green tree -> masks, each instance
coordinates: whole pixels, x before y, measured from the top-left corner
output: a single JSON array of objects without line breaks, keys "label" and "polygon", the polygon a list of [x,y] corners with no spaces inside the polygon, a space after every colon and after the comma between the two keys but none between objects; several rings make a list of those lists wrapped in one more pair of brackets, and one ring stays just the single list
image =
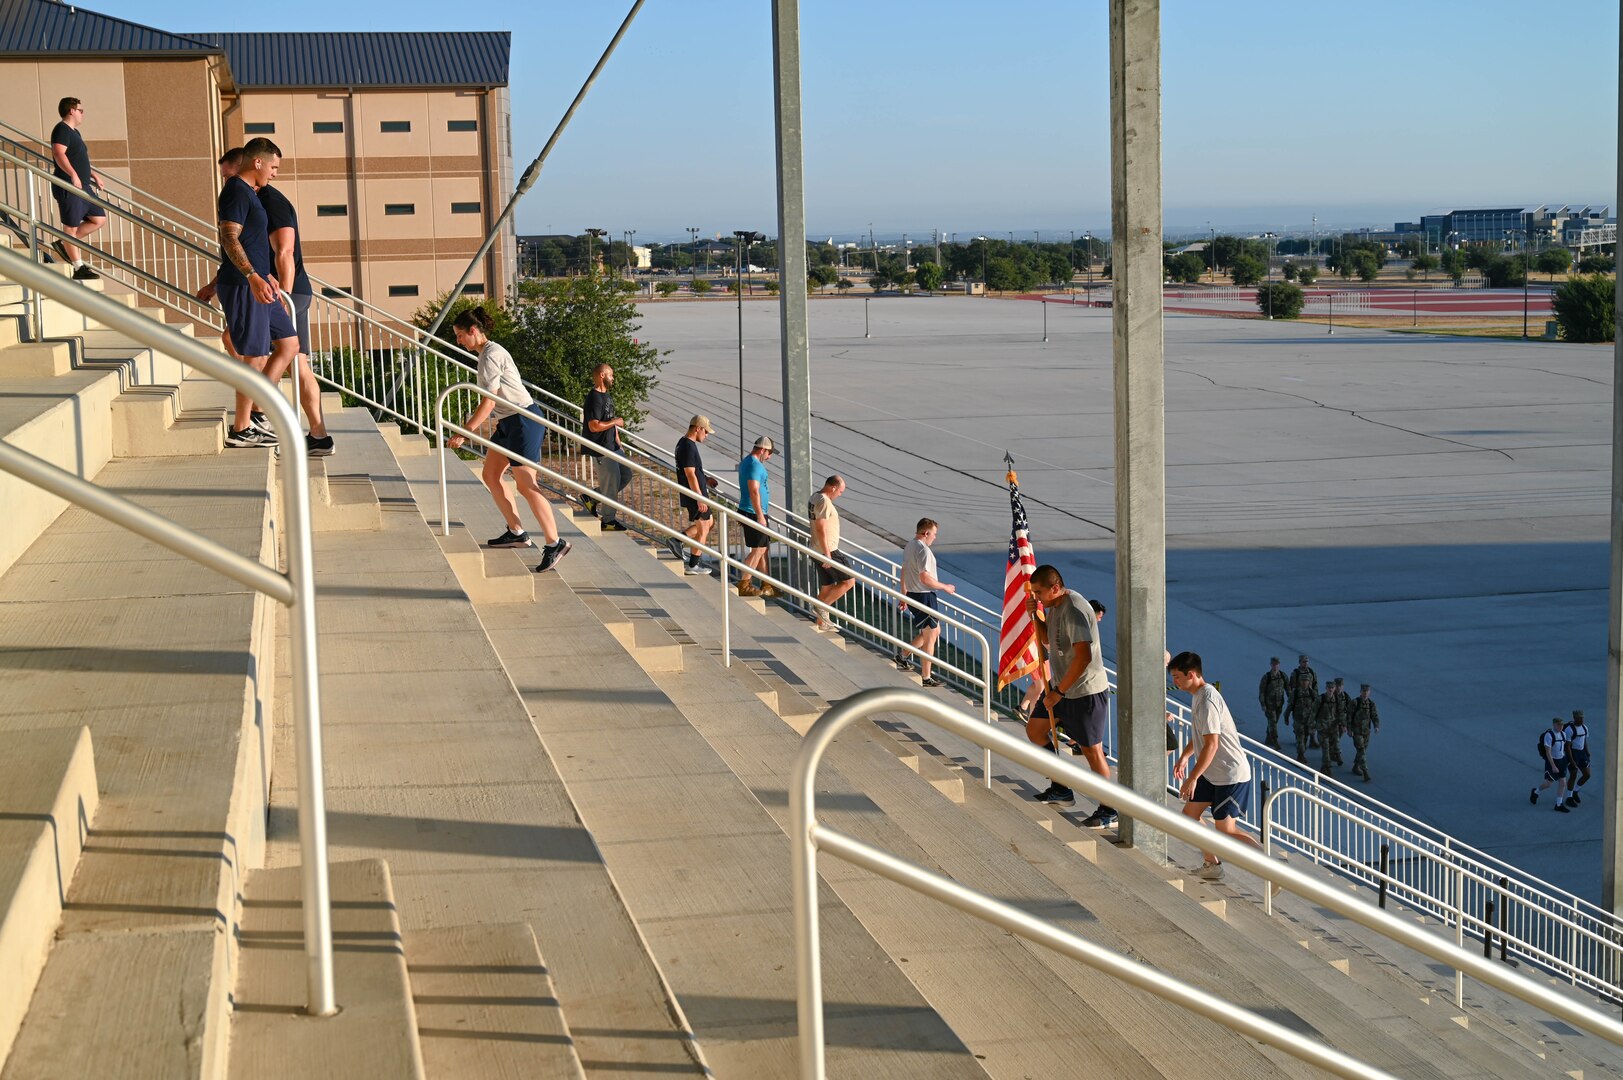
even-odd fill
[{"label": "green tree", "polygon": [[1229,265],[1231,278],[1234,285],[1243,287],[1257,284],[1266,275],[1266,264],[1247,251],[1236,255]]},{"label": "green tree", "polygon": [[1495,288],[1513,287],[1523,285],[1525,280],[1524,259],[1518,255],[1512,257],[1496,256],[1486,261],[1480,269],[1488,285]]},{"label": "green tree", "polygon": [[941,288],[945,280],[945,270],[941,266],[931,262],[925,262],[918,265],[915,272],[917,281],[920,288],[933,292]]},{"label": "green tree", "polygon": [[696,294],[701,296],[706,294],[712,290],[712,284],[709,279],[699,278],[691,282],[691,290]]},{"label": "green tree", "polygon": [[1412,261],[1412,269],[1420,272],[1423,280],[1428,278],[1429,272],[1438,268],[1440,264],[1438,257],[1423,253],[1415,255]]},{"label": "green tree", "polygon": [[1202,254],[1193,252],[1185,252],[1171,258],[1167,265],[1167,275],[1174,281],[1185,284],[1193,284],[1199,282],[1206,272],[1207,266]]},{"label": "green tree", "polygon": [[1440,261],[1441,268],[1452,280],[1455,286],[1461,285],[1465,273],[1469,267],[1469,259],[1465,251],[1457,249],[1451,249],[1444,252]]},{"label": "green tree", "polygon": [[1584,255],[1578,262],[1578,271],[1584,274],[1611,273],[1615,268],[1615,260],[1614,256],[1604,254]]},{"label": "green tree", "polygon": [[655,288],[657,293],[662,297],[669,297],[677,291],[679,286],[676,282],[668,281],[663,281],[656,284]]},{"label": "green tree", "polygon": [[1319,268],[1313,264],[1307,264],[1300,267],[1297,274],[1300,284],[1304,286],[1311,286],[1317,279],[1320,275]]},{"label": "green tree", "polygon": [[1296,281],[1298,276],[1298,268],[1296,262],[1286,261],[1281,268],[1281,275],[1284,281],[1288,283]]},{"label": "green tree", "polygon": [[741,293],[743,289],[743,283],[741,279],[735,277],[728,280],[725,287],[728,292],[735,294]]},{"label": "green tree", "polygon": [[1352,253],[1347,261],[1351,264],[1354,273],[1364,282],[1372,282],[1379,272],[1380,266],[1377,256],[1366,249],[1361,249]]},{"label": "green tree", "polygon": [[808,286],[822,289],[834,284],[841,278],[837,267],[829,262],[808,267]]},{"label": "green tree", "polygon": [[1604,275],[1572,277],[1554,290],[1553,306],[1562,339],[1571,342],[1598,342],[1613,341],[1615,333],[1615,280]]},{"label": "green tree", "polygon": [[872,291],[876,293],[889,286],[891,282],[888,272],[883,267],[872,272],[869,277],[869,285]]},{"label": "green tree", "polygon": [[1029,272],[1011,257],[999,257],[989,260],[987,271],[987,286],[995,290],[1020,292],[1030,288],[1031,278]]},{"label": "green tree", "polygon": [[1300,315],[1304,304],[1304,294],[1302,288],[1284,281],[1265,284],[1258,289],[1257,300],[1259,311],[1265,315],[1271,314],[1274,319],[1295,319]]},{"label": "green tree", "polygon": [[1560,273],[1566,273],[1572,263],[1572,253],[1564,248],[1548,248],[1537,255],[1535,263],[1536,269],[1549,275],[1552,281],[1555,274]]},{"label": "green tree", "polygon": [[848,278],[840,277],[836,283],[836,287],[839,292],[846,292],[854,287],[854,283]]},{"label": "green tree", "polygon": [[781,287],[780,282],[776,279],[769,279],[764,284],[765,289],[769,295],[777,295],[780,291]]},{"label": "green tree", "polygon": [[1468,268],[1485,272],[1494,259],[1502,258],[1502,253],[1499,245],[1490,243],[1475,243],[1464,249],[1466,264]]}]

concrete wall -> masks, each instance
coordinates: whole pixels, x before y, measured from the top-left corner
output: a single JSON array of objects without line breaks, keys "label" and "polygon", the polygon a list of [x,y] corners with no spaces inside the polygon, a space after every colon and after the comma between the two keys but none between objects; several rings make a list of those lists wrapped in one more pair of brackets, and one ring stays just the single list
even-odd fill
[{"label": "concrete wall", "polygon": [[81,98],[86,110],[81,130],[94,168],[103,174],[124,179],[205,220],[213,220],[216,185],[215,162],[220,152],[217,122],[219,97],[214,71],[217,58],[131,60],[108,59],[0,60],[0,120],[45,142],[58,119],[57,102],[66,95]]}]

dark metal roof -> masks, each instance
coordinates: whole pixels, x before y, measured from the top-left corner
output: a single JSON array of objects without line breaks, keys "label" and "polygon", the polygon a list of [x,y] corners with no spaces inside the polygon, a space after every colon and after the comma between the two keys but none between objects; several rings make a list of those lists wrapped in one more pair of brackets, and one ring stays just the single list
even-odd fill
[{"label": "dark metal roof", "polygon": [[508,32],[335,32],[331,33],[212,33],[191,35],[224,48],[235,82],[239,88],[458,87],[491,87],[508,85],[511,36]]},{"label": "dark metal roof", "polygon": [[184,54],[207,55],[220,53],[220,46],[193,38],[174,34],[51,0],[0,0],[0,55],[32,54],[83,55],[106,53],[180,55]]}]

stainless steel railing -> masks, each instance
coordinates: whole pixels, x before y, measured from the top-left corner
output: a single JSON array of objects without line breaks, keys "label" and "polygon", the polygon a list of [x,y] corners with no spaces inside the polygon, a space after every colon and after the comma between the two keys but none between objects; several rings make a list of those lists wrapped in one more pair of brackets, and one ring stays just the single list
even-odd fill
[{"label": "stainless steel railing", "polygon": [[797,757],[790,786],[792,864],[801,1080],[822,1080],[825,1068],[816,855],[821,850],[1079,961],[1342,1077],[1388,1077],[1385,1073],[1302,1034],[1051,925],[1006,902],[989,897],[821,823],[817,816],[816,770],[831,741],[847,727],[877,713],[904,713],[997,753],[1183,841],[1218,854],[1221,859],[1277,885],[1617,1045],[1623,1045],[1623,1023],[1497,963],[1477,955],[1269,857],[1266,852],[1224,836],[1043,749],[969,717],[918,691],[897,689],[865,690],[839,703],[811,725]]},{"label": "stainless steel railing", "polygon": [[[446,430],[517,462],[533,467],[544,477],[574,493],[585,494],[642,523],[657,536],[674,538],[719,559],[723,589],[723,662],[731,666],[728,573],[735,563],[728,546],[729,523],[746,524],[806,560],[822,562],[823,554],[719,502],[711,502],[712,512],[720,519],[721,541],[715,546],[694,544],[678,527],[626,503],[601,496],[583,482],[535,461],[498,447],[483,436],[446,418],[444,404],[454,394],[470,394],[497,401],[498,395],[468,383],[446,388],[436,403],[436,445],[439,450],[442,533],[450,535],[449,494],[444,446]],[[623,455],[603,449],[576,433],[532,413],[528,414],[554,438],[606,455],[674,499],[694,493]],[[751,569],[751,573],[801,603],[847,625],[862,625],[861,617],[827,604],[770,572]],[[990,687],[984,672],[990,671],[990,642],[977,633],[982,652],[980,676],[943,660],[933,660],[937,666],[979,686],[983,723],[992,724]],[[918,656],[926,655],[909,641],[868,625],[865,629],[896,649]],[[874,587],[890,601],[909,610],[930,611],[902,592],[881,585]],[[985,751],[985,786],[991,787],[991,755]],[[938,612],[930,612],[944,622],[949,618]]]},{"label": "stainless steel railing", "polygon": [[288,566],[285,576],[98,486],[13,447],[0,443],[0,468],[271,597],[289,608],[294,717],[298,739],[299,823],[308,1012],[322,1017],[336,1012],[322,752],[322,735],[308,463],[296,411],[263,376],[8,249],[0,249],[0,277],[16,282],[238,389],[263,406],[281,438],[282,493]]}]

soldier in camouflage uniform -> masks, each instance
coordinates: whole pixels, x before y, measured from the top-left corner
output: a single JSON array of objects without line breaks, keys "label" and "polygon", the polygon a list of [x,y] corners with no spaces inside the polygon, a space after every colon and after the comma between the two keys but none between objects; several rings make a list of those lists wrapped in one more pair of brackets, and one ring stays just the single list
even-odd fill
[{"label": "soldier in camouflage uniform", "polygon": [[1378,708],[1370,696],[1370,684],[1361,684],[1361,695],[1352,701],[1349,708],[1347,721],[1355,750],[1355,758],[1352,771],[1366,782],[1371,780],[1366,758],[1366,752],[1371,732],[1378,730],[1379,724]]},{"label": "soldier in camouflage uniform", "polygon": [[1321,771],[1328,773],[1330,765],[1343,765],[1340,749],[1340,740],[1344,732],[1350,703],[1343,689],[1344,679],[1338,678],[1326,683],[1326,691],[1321,697],[1315,720],[1321,752]]},{"label": "soldier in camouflage uniform", "polygon": [[1277,750],[1281,748],[1278,738],[1278,722],[1286,701],[1286,689],[1287,677],[1280,669],[1280,658],[1272,657],[1270,669],[1263,674],[1259,687],[1259,702],[1265,714],[1267,725],[1265,744]]},{"label": "soldier in camouflage uniform", "polygon": [[1314,723],[1319,701],[1318,682],[1316,674],[1309,665],[1309,658],[1305,653],[1299,656],[1299,667],[1291,672],[1287,680],[1287,688],[1289,697],[1288,712],[1293,718],[1292,723],[1296,746],[1296,755],[1299,762],[1306,763],[1305,752],[1313,742]]}]

